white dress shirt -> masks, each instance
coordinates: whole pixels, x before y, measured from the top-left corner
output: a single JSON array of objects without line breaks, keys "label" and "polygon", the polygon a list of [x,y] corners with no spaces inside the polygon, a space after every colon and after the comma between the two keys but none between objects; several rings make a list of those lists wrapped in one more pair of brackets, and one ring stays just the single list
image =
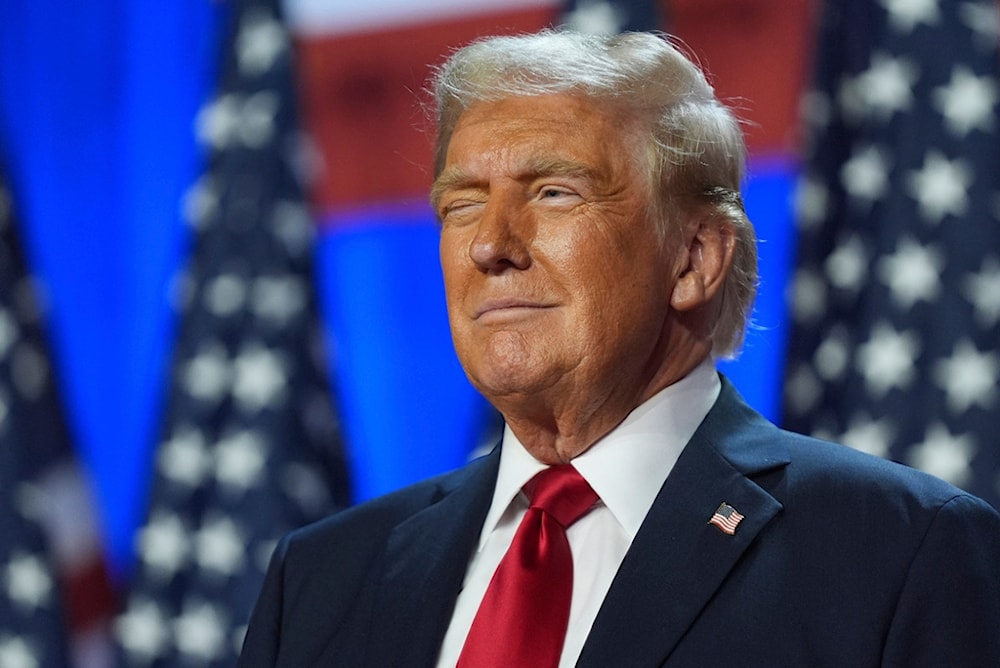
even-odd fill
[{"label": "white dress shirt", "polygon": [[[620,425],[571,462],[601,498],[594,509],[566,530],[574,560],[573,590],[567,635],[559,668],[574,667],[614,577],[653,502],[681,452],[718,397],[721,385],[712,360],[706,360],[686,377],[664,389],[631,412]],[[438,668],[454,668],[483,596],[529,504],[520,488],[546,466],[532,457],[509,429],[505,427],[497,482],[491,506],[484,523],[478,547],[470,562],[438,660]]]}]

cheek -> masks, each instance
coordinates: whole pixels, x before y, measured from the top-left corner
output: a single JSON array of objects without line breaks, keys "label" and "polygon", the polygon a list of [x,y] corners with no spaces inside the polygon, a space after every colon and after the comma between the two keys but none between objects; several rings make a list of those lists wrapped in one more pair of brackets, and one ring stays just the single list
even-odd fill
[{"label": "cheek", "polygon": [[609,248],[605,251],[590,256],[585,264],[581,265],[575,280],[579,297],[587,302],[589,318],[610,336],[622,337],[626,340],[639,333],[628,331],[636,328],[645,329],[647,321],[657,320],[657,314],[665,314],[669,308],[670,280],[658,246],[652,239],[644,246]]},{"label": "cheek", "polygon": [[463,272],[463,260],[468,255],[462,253],[461,240],[453,233],[442,230],[439,246],[439,259],[448,302],[450,303],[457,292],[460,285]]},{"label": "cheek", "polygon": [[659,241],[655,234],[647,233],[641,221],[627,220],[592,219],[582,221],[564,234],[550,240],[547,255],[568,279],[571,286],[582,297],[604,303],[606,308],[616,308],[620,299],[630,300],[636,291],[647,291],[653,289],[653,273],[657,272]]}]

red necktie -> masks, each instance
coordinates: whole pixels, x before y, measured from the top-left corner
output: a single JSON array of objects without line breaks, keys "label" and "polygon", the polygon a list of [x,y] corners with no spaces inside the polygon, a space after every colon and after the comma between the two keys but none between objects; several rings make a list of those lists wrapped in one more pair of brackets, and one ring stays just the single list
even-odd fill
[{"label": "red necktie", "polygon": [[567,629],[572,593],[573,571],[572,557],[565,530],[588,511],[598,499],[596,493],[570,464],[551,467],[537,474],[523,488],[530,500],[530,505],[492,579],[476,615],[458,661],[458,668],[522,667],[541,668],[558,666]]}]

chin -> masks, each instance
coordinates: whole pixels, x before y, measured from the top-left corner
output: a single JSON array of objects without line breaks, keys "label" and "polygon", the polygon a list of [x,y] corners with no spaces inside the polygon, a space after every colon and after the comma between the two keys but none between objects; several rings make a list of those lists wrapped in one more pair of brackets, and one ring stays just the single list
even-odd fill
[{"label": "chin", "polygon": [[508,359],[507,363],[485,365],[468,375],[475,388],[493,404],[502,404],[509,399],[529,397],[539,395],[552,385],[552,374],[542,372],[529,366],[511,364]]},{"label": "chin", "polygon": [[474,347],[467,347],[459,353],[460,359],[473,385],[488,399],[539,392],[552,385],[559,374],[553,367],[551,357],[535,336],[533,342],[521,332],[504,331],[494,333],[485,341]]},{"label": "chin", "polygon": [[502,370],[493,368],[484,373],[470,376],[473,384],[480,393],[490,400],[512,396],[530,394],[545,386],[536,379],[525,377],[523,373],[512,372],[507,373]]}]

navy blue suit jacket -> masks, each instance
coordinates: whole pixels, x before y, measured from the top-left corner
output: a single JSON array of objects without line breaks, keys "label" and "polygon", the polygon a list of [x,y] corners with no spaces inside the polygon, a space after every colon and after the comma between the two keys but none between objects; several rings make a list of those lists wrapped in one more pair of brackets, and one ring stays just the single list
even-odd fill
[{"label": "navy blue suit jacket", "polygon": [[[590,633],[578,665],[591,667],[672,666],[907,666],[1000,666],[1000,516],[992,507],[933,477],[839,446],[781,431],[747,406],[726,381],[721,396],[676,463],[625,558]],[[491,499],[499,461],[498,451],[463,468],[340,513],[286,537],[277,548],[248,630],[239,666],[329,666],[433,666]],[[745,516],[732,536],[707,522],[721,502],[727,502]]]}]

